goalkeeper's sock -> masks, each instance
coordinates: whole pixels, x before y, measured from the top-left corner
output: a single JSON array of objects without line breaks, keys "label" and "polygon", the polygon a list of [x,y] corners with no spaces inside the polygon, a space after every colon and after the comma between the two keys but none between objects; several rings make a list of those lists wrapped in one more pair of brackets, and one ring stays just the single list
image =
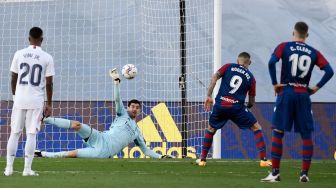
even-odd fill
[{"label": "goalkeeper's sock", "polygon": [[282,155],[282,139],[284,135],[285,134],[274,130],[272,132],[272,149],[271,153],[272,157],[272,167],[275,171],[279,170],[280,166],[280,162]]},{"label": "goalkeeper's sock", "polygon": [[202,147],[201,159],[206,159],[207,156],[212,144],[214,134],[216,133],[214,132],[212,132],[207,129],[206,129],[203,142]]},{"label": "goalkeeper's sock", "polygon": [[262,131],[263,130],[256,130],[255,132],[254,130],[254,135],[256,143],[257,151],[258,149],[260,159],[262,160],[266,160],[266,145],[264,141],[264,137]]},{"label": "goalkeeper's sock", "polygon": [[55,125],[60,128],[68,129],[71,128],[71,120],[69,120],[61,118],[47,117],[49,118],[45,118],[44,121],[46,123]]},{"label": "goalkeeper's sock", "polygon": [[42,156],[44,157],[51,158],[64,158],[68,157],[68,151],[64,151],[60,152],[42,152]]}]

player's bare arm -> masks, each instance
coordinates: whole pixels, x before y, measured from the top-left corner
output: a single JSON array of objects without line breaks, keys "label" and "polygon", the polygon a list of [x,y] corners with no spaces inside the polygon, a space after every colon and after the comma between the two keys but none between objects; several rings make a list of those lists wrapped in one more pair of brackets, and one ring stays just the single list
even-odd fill
[{"label": "player's bare arm", "polygon": [[16,86],[18,75],[17,73],[12,72],[11,75],[11,83],[12,95],[15,95],[16,87]]},{"label": "player's bare arm", "polygon": [[47,104],[44,110],[44,114],[47,118],[48,117],[51,115],[52,107],[52,103],[53,87],[53,76],[48,76],[50,77],[46,77],[46,88],[47,100]]},{"label": "player's bare arm", "polygon": [[207,95],[204,106],[205,110],[205,111],[209,111],[211,107],[211,106],[213,103],[212,94],[217,81],[220,77],[220,75],[217,71],[212,77],[211,81],[209,85]]},{"label": "player's bare arm", "polygon": [[311,88],[308,88],[308,90],[310,94],[311,95],[315,94],[320,88],[317,86],[315,86]]},{"label": "player's bare arm", "polygon": [[248,99],[247,107],[250,108],[254,106],[255,104],[255,96],[249,96],[249,101]]}]

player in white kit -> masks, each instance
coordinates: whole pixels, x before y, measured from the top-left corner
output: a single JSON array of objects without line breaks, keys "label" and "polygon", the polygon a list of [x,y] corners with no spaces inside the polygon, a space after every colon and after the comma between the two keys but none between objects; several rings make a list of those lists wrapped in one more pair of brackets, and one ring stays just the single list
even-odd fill
[{"label": "player in white kit", "polygon": [[[11,176],[13,173],[13,165],[18,145],[18,141],[22,133],[24,126],[26,131],[26,141],[24,154],[25,160],[24,165],[23,176],[39,176],[36,172],[31,169],[32,162],[34,157],[34,153],[36,146],[36,135],[40,129],[42,114],[48,117],[51,113],[53,86],[53,77],[55,73],[53,60],[52,56],[41,49],[41,45],[43,40],[43,31],[38,27],[30,28],[29,37],[30,46],[16,52],[13,59],[10,70],[12,74],[11,83],[14,104],[13,105],[11,120],[11,131],[7,146],[7,162],[4,174],[6,176]],[[44,110],[45,89],[47,94],[47,104]]]}]

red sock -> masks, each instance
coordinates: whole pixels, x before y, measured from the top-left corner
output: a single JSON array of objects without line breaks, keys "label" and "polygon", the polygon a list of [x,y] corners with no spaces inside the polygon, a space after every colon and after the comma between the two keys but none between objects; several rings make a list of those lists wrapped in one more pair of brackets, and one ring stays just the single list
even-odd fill
[{"label": "red sock", "polygon": [[256,143],[257,151],[258,149],[260,159],[262,160],[266,159],[266,143],[265,145],[263,134],[261,130],[256,130],[258,131],[254,131],[254,135]]},{"label": "red sock", "polygon": [[272,135],[272,149],[271,153],[272,157],[272,168],[275,169],[279,169],[280,167],[280,163],[282,155],[282,148],[283,144],[282,143],[282,139],[284,135],[284,133],[281,133],[273,130]]},{"label": "red sock", "polygon": [[203,159],[206,159],[207,156],[212,144],[214,132],[209,132],[211,131],[207,130],[206,129],[204,138],[202,148],[201,158]]},{"label": "red sock", "polygon": [[313,143],[311,138],[309,139],[303,139],[302,156],[302,171],[307,172],[309,171],[311,163],[311,159],[313,155]]}]

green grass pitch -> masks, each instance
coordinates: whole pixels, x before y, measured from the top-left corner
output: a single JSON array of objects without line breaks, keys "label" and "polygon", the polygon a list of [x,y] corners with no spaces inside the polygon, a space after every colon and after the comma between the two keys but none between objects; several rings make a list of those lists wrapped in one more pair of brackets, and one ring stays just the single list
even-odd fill
[{"label": "green grass pitch", "polygon": [[[258,166],[258,161],[252,160],[209,160],[206,167],[199,167],[193,164],[194,160],[186,159],[165,160],[145,159],[46,159],[38,158],[34,160],[33,169],[39,172],[40,177],[22,177],[23,159],[18,157],[15,162],[15,171],[14,175],[10,177],[0,176],[0,188],[27,188],[31,187],[52,188],[83,188],[88,187],[92,188],[113,187],[121,188],[126,187],[143,188],[152,187],[159,188],[164,187],[175,188],[179,187],[192,188],[203,187],[201,188],[224,187],[287,187],[317,187],[321,188],[332,187],[336,187],[336,161],[321,161],[317,160],[313,161],[312,168],[310,175],[310,182],[306,184],[298,183],[298,174],[301,166],[301,162],[297,160],[285,160],[282,162],[281,177],[282,182],[273,184],[265,183],[261,183],[260,179],[265,177],[268,172],[269,168],[262,168]],[[5,158],[0,158],[0,165],[4,170],[5,164]]]}]

